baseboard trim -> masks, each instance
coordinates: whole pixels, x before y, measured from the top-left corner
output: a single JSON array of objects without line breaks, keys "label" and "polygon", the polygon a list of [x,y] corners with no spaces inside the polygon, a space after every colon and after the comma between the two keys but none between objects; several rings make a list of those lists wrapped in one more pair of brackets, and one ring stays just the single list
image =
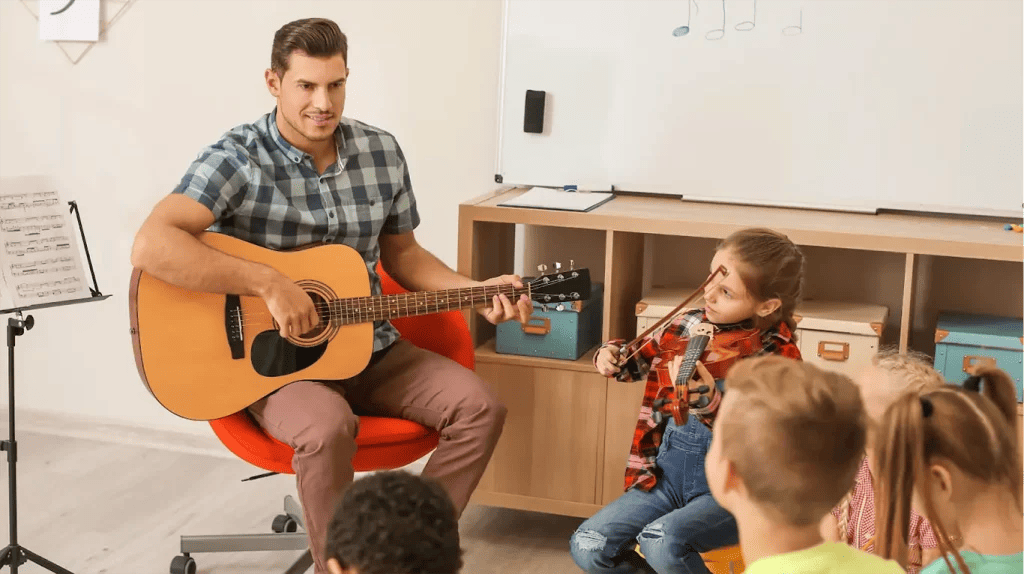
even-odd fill
[{"label": "baseboard trim", "polygon": [[[207,436],[148,427],[135,426],[100,418],[18,407],[16,415],[16,430],[126,445],[223,458],[236,458],[233,454],[225,448],[210,430]],[[8,416],[7,405],[1,405],[0,410],[0,420],[6,421]]]},{"label": "baseboard trim", "polygon": [[[147,427],[135,426],[99,418],[32,409],[17,408],[16,431],[22,431],[140,447],[229,459],[237,459],[235,455],[228,450],[210,430],[207,436]],[[421,473],[430,454],[402,468],[415,474]],[[7,405],[0,405],[0,421],[7,421]],[[370,473],[355,473],[357,478]]]}]

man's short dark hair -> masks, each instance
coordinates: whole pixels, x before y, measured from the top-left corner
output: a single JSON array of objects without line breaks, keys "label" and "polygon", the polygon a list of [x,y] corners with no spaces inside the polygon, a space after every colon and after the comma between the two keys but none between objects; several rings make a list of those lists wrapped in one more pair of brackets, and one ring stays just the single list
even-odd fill
[{"label": "man's short dark hair", "polygon": [[271,69],[282,79],[289,67],[289,58],[294,51],[300,51],[311,57],[330,57],[340,54],[347,65],[348,61],[347,38],[334,21],[324,18],[308,18],[291,22],[281,27],[275,34],[271,57]]},{"label": "man's short dark hair", "polygon": [[448,494],[439,483],[432,479],[414,475],[404,471],[382,471],[356,481],[348,488],[336,509],[328,530],[326,545],[326,557],[336,559],[343,568],[354,568],[361,574],[457,574],[462,566],[462,551],[460,547],[456,510]]}]

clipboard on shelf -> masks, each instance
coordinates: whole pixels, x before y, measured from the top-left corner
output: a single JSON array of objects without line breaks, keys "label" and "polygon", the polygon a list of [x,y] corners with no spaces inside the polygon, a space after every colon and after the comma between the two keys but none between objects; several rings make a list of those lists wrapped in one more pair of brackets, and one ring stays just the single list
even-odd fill
[{"label": "clipboard on shelf", "polygon": [[499,203],[498,206],[555,210],[581,212],[587,212],[615,198],[613,193],[599,192],[586,192],[566,191],[559,189],[535,187],[529,189],[524,193]]}]

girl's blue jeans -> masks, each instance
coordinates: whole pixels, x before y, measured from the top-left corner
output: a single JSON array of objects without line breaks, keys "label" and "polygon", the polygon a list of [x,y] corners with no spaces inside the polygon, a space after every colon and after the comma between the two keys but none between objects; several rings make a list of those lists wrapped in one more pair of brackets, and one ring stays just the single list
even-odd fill
[{"label": "girl's blue jeans", "polygon": [[[732,515],[717,504],[710,494],[704,469],[705,456],[709,449],[712,436],[711,431],[691,415],[684,426],[677,426],[669,418],[657,456],[657,465],[661,472],[656,485],[650,492],[631,489],[584,522],[571,537],[571,553],[577,565],[590,574],[615,574],[651,573],[664,574],[709,574],[699,553],[739,543],[737,525]],[[635,551],[637,542],[645,559]]]}]

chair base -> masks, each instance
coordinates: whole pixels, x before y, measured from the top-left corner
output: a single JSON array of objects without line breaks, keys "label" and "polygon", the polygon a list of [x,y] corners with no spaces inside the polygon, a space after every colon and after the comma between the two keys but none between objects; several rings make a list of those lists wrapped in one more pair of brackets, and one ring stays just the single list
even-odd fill
[{"label": "chair base", "polygon": [[[265,534],[248,534],[226,535],[181,536],[181,556],[175,557],[171,565],[171,574],[193,574],[196,569],[195,562],[189,554],[196,553],[262,551],[306,550],[284,574],[303,574],[313,565],[313,559],[308,548],[308,538],[305,532],[296,531]],[[304,530],[304,522],[301,506],[290,494],[284,498],[284,517],[293,521],[298,528]]]}]

